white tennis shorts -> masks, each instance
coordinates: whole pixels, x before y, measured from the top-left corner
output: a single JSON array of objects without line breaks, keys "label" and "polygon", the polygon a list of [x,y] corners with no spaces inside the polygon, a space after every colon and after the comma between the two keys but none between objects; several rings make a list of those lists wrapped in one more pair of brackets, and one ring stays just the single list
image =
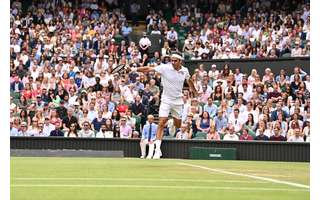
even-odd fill
[{"label": "white tennis shorts", "polygon": [[177,119],[181,119],[182,115],[182,113],[183,105],[178,105],[170,104],[163,102],[161,102],[159,110],[159,117],[168,117],[170,112],[172,116],[173,117]]}]

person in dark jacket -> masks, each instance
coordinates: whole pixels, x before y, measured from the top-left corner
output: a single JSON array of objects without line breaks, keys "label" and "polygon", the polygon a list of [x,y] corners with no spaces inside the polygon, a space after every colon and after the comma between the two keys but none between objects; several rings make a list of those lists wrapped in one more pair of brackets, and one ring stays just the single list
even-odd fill
[{"label": "person in dark jacket", "polygon": [[50,132],[50,136],[59,137],[63,137],[64,135],[64,134],[60,129],[61,125],[60,121],[57,121],[55,124],[55,129]]},{"label": "person in dark jacket", "polygon": [[257,132],[259,132],[258,136],[256,136],[254,140],[260,140],[265,141],[269,140],[269,137],[264,134],[265,131],[262,129],[258,129]]}]

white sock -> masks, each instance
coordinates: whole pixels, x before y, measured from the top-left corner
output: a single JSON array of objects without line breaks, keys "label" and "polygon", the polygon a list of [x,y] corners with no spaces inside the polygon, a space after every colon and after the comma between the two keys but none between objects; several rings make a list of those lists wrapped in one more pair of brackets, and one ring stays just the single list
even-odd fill
[{"label": "white sock", "polygon": [[159,140],[155,140],[156,150],[160,150],[161,142],[163,141]]}]

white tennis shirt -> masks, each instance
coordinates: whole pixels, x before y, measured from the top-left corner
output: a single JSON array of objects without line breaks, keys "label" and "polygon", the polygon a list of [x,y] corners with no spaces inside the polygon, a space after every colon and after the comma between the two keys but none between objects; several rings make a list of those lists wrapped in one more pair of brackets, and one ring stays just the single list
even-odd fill
[{"label": "white tennis shirt", "polygon": [[161,74],[161,83],[163,87],[163,91],[161,99],[162,102],[175,105],[183,105],[182,92],[184,83],[184,81],[189,79],[191,77],[187,68],[182,66],[182,67],[179,71],[175,70],[171,63],[167,63],[169,64],[161,64],[155,67],[155,71]]}]

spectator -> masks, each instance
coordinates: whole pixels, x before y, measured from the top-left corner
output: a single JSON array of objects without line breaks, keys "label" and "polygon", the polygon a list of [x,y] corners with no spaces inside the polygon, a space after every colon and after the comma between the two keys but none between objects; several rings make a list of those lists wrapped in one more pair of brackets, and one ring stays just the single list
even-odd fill
[{"label": "spectator", "polygon": [[310,121],[306,121],[305,126],[304,124],[303,132],[304,138],[306,142],[310,142]]},{"label": "spectator", "polygon": [[10,123],[10,136],[19,136],[20,123],[20,119],[17,117],[15,117]]},{"label": "spectator", "polygon": [[151,41],[150,40],[147,36],[145,32],[144,31],[143,36],[140,40],[139,43],[140,51],[141,55],[145,55],[144,54],[148,55],[149,53],[149,49],[151,45]]},{"label": "spectator", "polygon": [[302,135],[300,130],[299,128],[295,128],[294,131],[294,135],[291,135],[288,139],[287,141],[290,142],[304,142],[304,140],[302,136],[300,135]]},{"label": "spectator", "polygon": [[176,135],[176,139],[182,139],[186,140],[187,139],[191,139],[192,134],[192,130],[191,132],[188,125],[189,124],[183,123],[182,122],[180,130],[178,131]]},{"label": "spectator", "polygon": [[27,123],[26,122],[22,122],[21,125],[21,130],[19,131],[17,136],[30,136],[27,131],[28,130]]},{"label": "spectator", "polygon": [[91,127],[89,122],[87,121],[86,120],[83,124],[82,129],[79,131],[78,136],[84,138],[90,138],[95,137],[95,135],[94,131],[91,130]]},{"label": "spectator", "polygon": [[272,136],[271,135],[271,131],[270,131],[268,126],[267,128],[267,122],[263,120],[260,120],[258,123],[256,131],[256,136],[262,135],[261,134],[261,132],[268,137]]},{"label": "spectator", "polygon": [[144,125],[145,118],[144,120],[143,114],[145,113],[145,109],[141,102],[141,98],[138,94],[135,99],[135,102],[131,104],[130,109],[131,111],[132,109],[133,116],[136,120],[136,130],[140,130],[140,125]]},{"label": "spectator", "polygon": [[66,131],[68,131],[70,127],[71,124],[77,124],[77,129],[80,128],[78,124],[78,120],[74,115],[73,117],[74,111],[74,109],[70,108],[68,108],[67,111],[67,116],[65,118],[64,117],[62,121],[63,125],[63,129]]},{"label": "spectator", "polygon": [[126,119],[125,117],[121,117],[119,125],[120,127],[120,138],[131,138],[132,136],[132,128],[128,125],[126,123]]},{"label": "spectator", "polygon": [[98,111],[98,115],[92,122],[93,128],[95,131],[99,131],[100,130],[102,125],[106,123],[106,119],[104,118],[103,117],[103,113],[102,111]]},{"label": "spectator", "polygon": [[297,57],[302,56],[302,50],[299,44],[299,41],[296,41],[295,44],[295,49],[294,47],[291,51],[291,57]]},{"label": "spectator", "polygon": [[286,141],[286,138],[282,135],[281,134],[280,128],[278,125],[274,127],[273,130],[273,134],[270,138],[270,141]]},{"label": "spectator", "polygon": [[277,103],[276,106],[276,110],[272,111],[271,114],[271,120],[274,121],[278,120],[278,116],[280,115],[285,118],[289,117],[288,116],[288,112],[287,114],[286,112],[282,110],[282,106],[281,103]]},{"label": "spectator", "polygon": [[219,140],[221,139],[220,136],[217,131],[216,131],[214,126],[210,126],[209,132],[208,132],[207,136],[207,140]]},{"label": "spectator", "polygon": [[218,108],[214,103],[213,105],[213,100],[210,96],[207,101],[207,103],[208,104],[204,105],[204,111],[208,112],[211,119],[212,117],[212,119],[216,116],[218,109]]},{"label": "spectator", "polygon": [[226,133],[223,138],[223,140],[229,140],[238,141],[239,139],[239,137],[236,133],[233,126],[231,125],[230,124],[226,132]]},{"label": "spectator", "polygon": [[248,133],[252,136],[255,136],[255,132],[254,132],[256,128],[256,124],[254,120],[254,117],[252,113],[249,113],[248,116],[247,120],[243,127],[247,129]]},{"label": "spectator", "polygon": [[175,49],[177,46],[178,35],[176,31],[175,32],[174,27],[171,27],[170,31],[167,32],[166,38],[168,42],[169,46],[171,49]]},{"label": "spectator", "polygon": [[214,118],[214,122],[216,130],[220,135],[223,134],[225,134],[227,127],[228,120],[227,119],[224,115],[223,117],[223,112],[222,110],[218,110],[218,115]]},{"label": "spectator", "polygon": [[128,22],[124,22],[124,24],[121,29],[122,34],[126,40],[127,42],[131,40],[130,38],[130,34],[131,34],[133,30],[132,31],[132,27],[129,26]]},{"label": "spectator", "polygon": [[21,82],[18,76],[15,76],[14,78],[14,82],[12,82],[10,86],[10,90],[11,92],[15,92],[18,93],[23,91],[24,89],[23,83]]},{"label": "spectator", "polygon": [[65,135],[65,137],[78,137],[77,129],[78,125],[77,123],[71,123],[68,130]]},{"label": "spectator", "polygon": [[244,118],[239,114],[239,109],[234,109],[233,113],[230,115],[228,123],[232,125],[233,126],[236,133],[238,133],[243,127],[244,122]]},{"label": "spectator", "polygon": [[55,129],[50,132],[50,136],[51,136],[58,137],[56,136],[60,137],[63,137],[64,135],[64,133],[60,130],[61,126],[61,122],[60,121],[56,121],[58,122],[55,122]]},{"label": "spectator", "polygon": [[197,127],[197,130],[200,132],[204,132],[208,133],[211,125],[212,125],[212,121],[211,120],[208,112],[206,111],[205,110],[197,121],[196,123]]},{"label": "spectator", "polygon": [[32,121],[31,126],[30,125],[27,131],[28,135],[29,136],[39,136],[38,120],[38,118],[34,117],[33,117]]},{"label": "spectator", "polygon": [[43,128],[43,132],[44,136],[50,136],[51,130],[52,132],[55,128],[55,127],[51,122],[50,124],[50,120],[49,117],[45,117]]},{"label": "spectator", "polygon": [[[102,124],[100,128],[100,131],[96,134],[96,138],[113,138],[114,132],[113,134],[113,130],[108,129],[106,124]],[[110,127],[110,123],[108,126]]]},{"label": "spectator", "polygon": [[188,113],[187,115],[187,119],[183,122],[187,123],[192,134],[191,138],[195,137],[195,135],[197,131],[196,120],[193,119],[193,117],[194,117],[192,113]]},{"label": "spectator", "polygon": [[46,136],[45,134],[44,136],[43,127],[44,127],[43,124],[44,126],[43,121],[40,121],[38,124],[38,135],[36,136],[41,137]]},{"label": "spectator", "polygon": [[89,105],[88,114],[88,118],[91,123],[98,115],[97,114],[97,112],[95,108],[95,103],[91,101]]},{"label": "spectator", "polygon": [[269,137],[264,134],[265,133],[265,129],[264,128],[259,126],[256,132],[257,136],[253,139],[257,140],[261,140],[265,141],[269,140]]},{"label": "spectator", "polygon": [[240,140],[244,140],[243,141],[245,140],[250,141],[248,140],[253,140],[254,139],[252,135],[250,135],[248,129],[244,128],[243,127],[242,134],[240,136]]}]

